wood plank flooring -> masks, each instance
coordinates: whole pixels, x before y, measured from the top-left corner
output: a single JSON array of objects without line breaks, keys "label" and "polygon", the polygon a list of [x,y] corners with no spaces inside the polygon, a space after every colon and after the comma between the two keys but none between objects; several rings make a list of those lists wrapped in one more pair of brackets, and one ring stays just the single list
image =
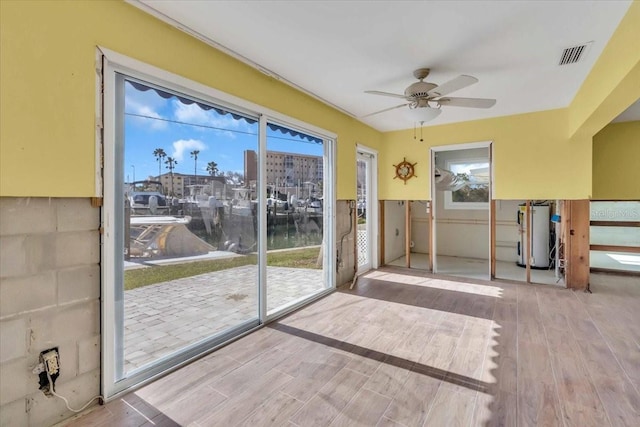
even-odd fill
[{"label": "wood plank flooring", "polygon": [[353,291],[344,288],[201,359],[138,390],[69,422],[68,426],[336,426],[640,426],[640,281],[636,278],[593,274],[591,280],[593,295],[546,285],[531,285],[448,278],[397,268],[384,268],[361,277]]}]

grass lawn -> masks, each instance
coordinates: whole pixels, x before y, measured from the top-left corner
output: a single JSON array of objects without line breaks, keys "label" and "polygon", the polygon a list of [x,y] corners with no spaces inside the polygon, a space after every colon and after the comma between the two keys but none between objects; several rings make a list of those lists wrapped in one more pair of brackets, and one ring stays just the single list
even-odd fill
[{"label": "grass lawn", "polygon": [[[255,265],[257,261],[257,255],[245,255],[247,256],[235,257],[226,259],[191,262],[179,264],[141,268],[129,270],[124,272],[125,290],[129,290],[144,286],[167,281],[248,265]],[[320,248],[316,247],[297,250],[267,253],[267,261],[269,266],[303,268],[318,269],[316,262]]]}]

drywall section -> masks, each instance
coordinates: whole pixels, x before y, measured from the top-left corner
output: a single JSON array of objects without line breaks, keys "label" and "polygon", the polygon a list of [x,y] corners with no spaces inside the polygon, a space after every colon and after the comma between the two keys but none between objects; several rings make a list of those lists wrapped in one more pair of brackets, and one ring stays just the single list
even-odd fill
[{"label": "drywall section", "polygon": [[79,407],[100,391],[100,330],[99,209],[91,207],[90,199],[10,198],[2,197],[0,201],[0,412],[3,426],[49,426],[71,415],[61,399],[45,396],[38,388],[38,375],[32,373],[41,351],[58,346],[60,355],[60,375],[56,382],[56,391],[68,398],[72,407]]},{"label": "drywall section", "polygon": [[517,216],[520,205],[526,202],[523,200],[496,200],[496,261],[514,262],[518,261],[518,242],[520,239],[519,229],[517,221]]},{"label": "drywall section", "polygon": [[338,200],[336,204],[336,244],[337,266],[336,285],[339,286],[351,281],[355,274],[355,242],[356,230],[353,224],[354,209],[351,208],[351,204],[355,205],[354,200]]},{"label": "drywall section", "polygon": [[430,240],[429,227],[429,214],[427,211],[427,201],[411,201],[411,252],[414,253],[428,254],[430,245],[429,238]]},{"label": "drywall section", "polygon": [[632,122],[611,123],[593,137],[593,200],[640,200],[640,121],[630,121]]},{"label": "drywall section", "polygon": [[96,189],[96,58],[98,45],[138,60],[327,130],[338,135],[337,156],[337,198],[355,199],[355,141],[367,141],[367,146],[380,150],[381,133],[263,73],[234,59],[177,29],[124,2],[33,2],[1,1],[0,6],[0,50],[2,57],[0,64],[0,153],[0,196],[95,197]]},{"label": "drywall section", "polygon": [[405,229],[406,224],[405,215],[405,201],[393,200],[385,200],[384,203],[384,246],[384,264],[389,263],[405,255],[405,244],[406,240]]}]

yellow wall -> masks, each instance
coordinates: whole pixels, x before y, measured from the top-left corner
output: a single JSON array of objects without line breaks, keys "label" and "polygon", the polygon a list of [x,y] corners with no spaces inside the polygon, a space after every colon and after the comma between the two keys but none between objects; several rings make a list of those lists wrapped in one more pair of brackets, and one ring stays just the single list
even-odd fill
[{"label": "yellow wall", "polygon": [[[500,199],[588,199],[592,193],[592,139],[595,134],[640,97],[640,50],[637,45],[640,38],[640,1],[634,1],[569,107],[564,109],[438,126],[425,127],[423,131],[424,143],[418,143],[413,138],[413,129],[385,134],[380,166],[380,176],[389,178],[380,181],[381,198],[398,199],[399,192],[409,199],[429,199],[429,147],[480,141],[493,141],[495,191],[492,197]],[[391,179],[394,173],[392,166],[406,156],[410,162],[418,162],[416,169],[417,178],[407,182],[406,186],[400,181]],[[619,190],[625,194],[635,193],[636,182],[621,183],[627,188]],[[624,151],[612,153],[612,157],[625,156]]]},{"label": "yellow wall", "polygon": [[601,200],[640,200],[640,121],[613,123],[607,126],[593,137],[593,198]]},{"label": "yellow wall", "polygon": [[585,136],[593,136],[630,105],[640,98],[640,49],[638,45],[640,38],[640,1],[634,1],[631,5],[597,61],[570,105],[569,124],[570,135],[581,134]]},{"label": "yellow wall", "polygon": [[99,45],[336,133],[338,137],[338,198],[355,198],[355,143],[360,142],[379,150],[381,133],[241,63],[126,3],[111,1],[54,1],[26,2],[1,0],[0,5],[1,57],[0,65],[0,196],[17,196],[86,197],[95,194],[95,68],[96,46]]},{"label": "yellow wall", "polygon": [[423,143],[413,140],[413,129],[385,134],[384,149],[380,162],[380,174],[392,177],[394,173],[392,166],[406,156],[408,161],[417,162],[416,170],[417,178],[409,180],[406,185],[397,179],[384,181],[380,184],[381,197],[393,199],[397,191],[404,191],[408,199],[428,199],[430,182],[428,167],[430,163],[429,152],[430,147],[473,142],[493,141],[494,199],[587,199],[591,193],[591,139],[567,140],[566,135],[566,109],[562,109],[439,126],[423,128]]},{"label": "yellow wall", "polygon": [[[380,197],[390,199],[426,199],[429,194],[429,147],[479,141],[494,141],[495,199],[583,199],[592,196],[592,136],[628,105],[640,97],[640,50],[636,47],[640,36],[640,2],[634,2],[569,108],[424,128],[422,145],[413,140],[413,129],[383,134],[239,62],[128,4],[111,1],[58,1],[24,2],[4,0],[0,2],[0,125],[0,196],[86,197],[94,195],[95,53],[99,45],[331,131],[338,135],[338,198],[355,198],[355,143],[362,143],[380,151],[379,175]],[[412,162],[417,162],[416,177],[405,184],[394,178],[394,165],[405,157]]]}]

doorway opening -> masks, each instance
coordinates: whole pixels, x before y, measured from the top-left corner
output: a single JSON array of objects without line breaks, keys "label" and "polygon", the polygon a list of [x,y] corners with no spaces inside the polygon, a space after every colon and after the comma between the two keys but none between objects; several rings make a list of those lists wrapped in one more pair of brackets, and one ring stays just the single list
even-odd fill
[{"label": "doorway opening", "polygon": [[433,255],[432,256],[434,273],[488,280],[491,275],[491,229],[490,214],[492,182],[491,142],[479,142],[452,146],[437,147],[431,148],[432,174],[431,189],[433,209],[432,232]]},{"label": "doorway opening", "polygon": [[356,192],[357,234],[356,240],[357,254],[357,275],[361,274],[373,268],[377,268],[378,241],[377,236],[378,216],[377,209],[378,205],[377,198],[377,152],[366,147],[362,146],[358,146],[356,156],[357,194]]}]

